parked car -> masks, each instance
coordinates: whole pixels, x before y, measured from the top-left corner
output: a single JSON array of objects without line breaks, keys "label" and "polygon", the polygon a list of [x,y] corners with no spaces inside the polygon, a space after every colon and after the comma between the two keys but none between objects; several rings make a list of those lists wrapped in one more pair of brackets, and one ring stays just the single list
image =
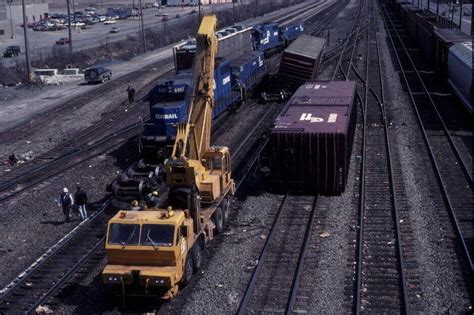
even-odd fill
[{"label": "parked car", "polygon": [[106,80],[110,80],[112,76],[112,72],[109,68],[101,66],[97,66],[86,69],[84,73],[84,77],[85,81],[89,84],[91,83],[98,82],[102,83]]},{"label": "parked car", "polygon": [[20,47],[18,46],[8,46],[4,52],[3,55],[5,58],[9,58],[17,56],[20,54]]},{"label": "parked car", "polygon": [[114,27],[110,29],[110,33],[117,33],[121,30],[117,27]]},{"label": "parked car", "polygon": [[194,9],[190,11],[190,14],[196,14],[198,11]]},{"label": "parked car", "polygon": [[84,10],[89,12],[93,12],[98,11],[93,7],[88,7]]},{"label": "parked car", "polygon": [[60,38],[60,39],[56,41],[56,45],[65,45],[70,43],[70,42],[69,38]]},{"label": "parked car", "polygon": [[155,2],[154,4],[153,2],[153,7],[155,7],[159,8],[161,5],[159,3]]},{"label": "parked car", "polygon": [[168,13],[162,12],[161,11],[157,13],[156,16],[168,16]]},{"label": "parked car", "polygon": [[99,22],[103,22],[107,20],[107,17],[102,15],[97,18],[101,21]]},{"label": "parked car", "polygon": [[107,25],[114,24],[117,22],[114,20],[109,19],[109,20],[104,21],[104,25]]}]

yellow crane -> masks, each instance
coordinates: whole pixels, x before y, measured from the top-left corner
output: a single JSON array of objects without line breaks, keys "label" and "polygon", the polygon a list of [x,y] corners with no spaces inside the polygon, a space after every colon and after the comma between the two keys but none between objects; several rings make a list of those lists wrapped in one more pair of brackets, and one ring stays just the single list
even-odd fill
[{"label": "yellow crane", "polygon": [[154,208],[143,211],[119,211],[108,223],[106,246],[108,262],[102,273],[104,283],[114,286],[124,297],[129,294],[159,295],[165,298],[172,298],[181,286],[189,282],[193,273],[199,270],[201,263],[201,251],[207,242],[213,239],[215,231],[221,232],[228,217],[230,198],[234,193],[235,185],[232,179],[229,148],[222,146],[210,146],[210,141],[212,117],[215,57],[217,50],[217,39],[215,35],[217,20],[214,15],[208,15],[203,17],[196,39],[197,44],[193,70],[193,94],[188,109],[188,122],[177,125],[177,135],[171,156],[165,166],[167,176],[168,196],[161,208]]}]

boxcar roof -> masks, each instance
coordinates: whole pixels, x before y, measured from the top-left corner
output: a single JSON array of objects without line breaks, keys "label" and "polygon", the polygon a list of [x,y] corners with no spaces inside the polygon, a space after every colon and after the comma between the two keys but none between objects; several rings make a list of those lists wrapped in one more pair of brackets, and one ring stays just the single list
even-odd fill
[{"label": "boxcar roof", "polygon": [[472,42],[464,42],[460,43],[457,43],[453,45],[450,49],[451,53],[455,55],[460,60],[465,64],[472,69],[472,62],[473,58],[472,55],[473,53]]},{"label": "boxcar roof", "polygon": [[468,35],[457,29],[447,29],[435,27],[434,31],[435,35],[445,42],[455,42],[468,41],[473,39]]},{"label": "boxcar roof", "polygon": [[296,39],[285,51],[285,52],[309,57],[315,59],[317,59],[324,47],[326,42],[325,38],[316,37],[303,34]]},{"label": "boxcar roof", "polygon": [[349,122],[351,109],[354,103],[356,84],[352,81],[333,81],[329,82],[310,82],[300,87],[276,119],[273,132],[284,132],[286,131],[306,133],[346,133]]}]

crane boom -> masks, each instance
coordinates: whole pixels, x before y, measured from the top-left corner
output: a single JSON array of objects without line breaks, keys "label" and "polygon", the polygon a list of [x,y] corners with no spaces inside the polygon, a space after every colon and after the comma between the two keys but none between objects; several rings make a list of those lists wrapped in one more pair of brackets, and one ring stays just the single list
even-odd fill
[{"label": "crane boom", "polygon": [[170,194],[188,192],[197,188],[202,203],[212,203],[228,193],[233,193],[235,184],[231,177],[231,169],[230,154],[228,148],[223,146],[210,147],[210,141],[212,122],[212,112],[214,104],[214,81],[215,59],[217,53],[218,43],[215,33],[217,22],[216,15],[205,15],[202,20],[196,38],[196,51],[193,69],[193,91],[191,101],[188,107],[188,121],[177,126],[177,132],[172,154],[165,167],[167,176],[167,184],[170,190]]},{"label": "crane boom", "polygon": [[193,69],[193,91],[191,104],[188,108],[188,121],[186,125],[178,126],[177,135],[173,150],[172,156],[178,158],[182,158],[186,156],[190,159],[197,160],[201,159],[210,146],[212,111],[214,103],[214,78],[215,58],[217,51],[217,38],[215,33],[217,22],[215,15],[206,15],[203,18],[196,37],[196,52]]}]

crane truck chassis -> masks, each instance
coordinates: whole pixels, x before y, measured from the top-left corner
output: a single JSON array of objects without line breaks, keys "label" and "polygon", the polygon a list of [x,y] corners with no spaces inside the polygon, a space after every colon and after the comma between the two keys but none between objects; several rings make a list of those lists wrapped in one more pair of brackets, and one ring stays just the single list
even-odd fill
[{"label": "crane truck chassis", "polygon": [[213,239],[214,231],[221,232],[229,215],[230,199],[235,191],[235,184],[231,175],[231,165],[229,148],[222,146],[210,146],[211,119],[214,102],[214,75],[217,40],[215,33],[217,21],[214,15],[203,16],[196,38],[196,51],[193,69],[194,90],[188,111],[188,121],[177,125],[175,141],[172,152],[165,166],[166,176],[167,198],[161,206],[143,211],[120,211],[109,221],[105,246],[108,260],[107,264],[102,273],[103,283],[114,285],[124,297],[128,295],[153,295],[158,294],[165,298],[172,298],[178,291],[179,287],[188,283],[193,273],[199,270],[201,262],[201,251],[207,242]]}]

